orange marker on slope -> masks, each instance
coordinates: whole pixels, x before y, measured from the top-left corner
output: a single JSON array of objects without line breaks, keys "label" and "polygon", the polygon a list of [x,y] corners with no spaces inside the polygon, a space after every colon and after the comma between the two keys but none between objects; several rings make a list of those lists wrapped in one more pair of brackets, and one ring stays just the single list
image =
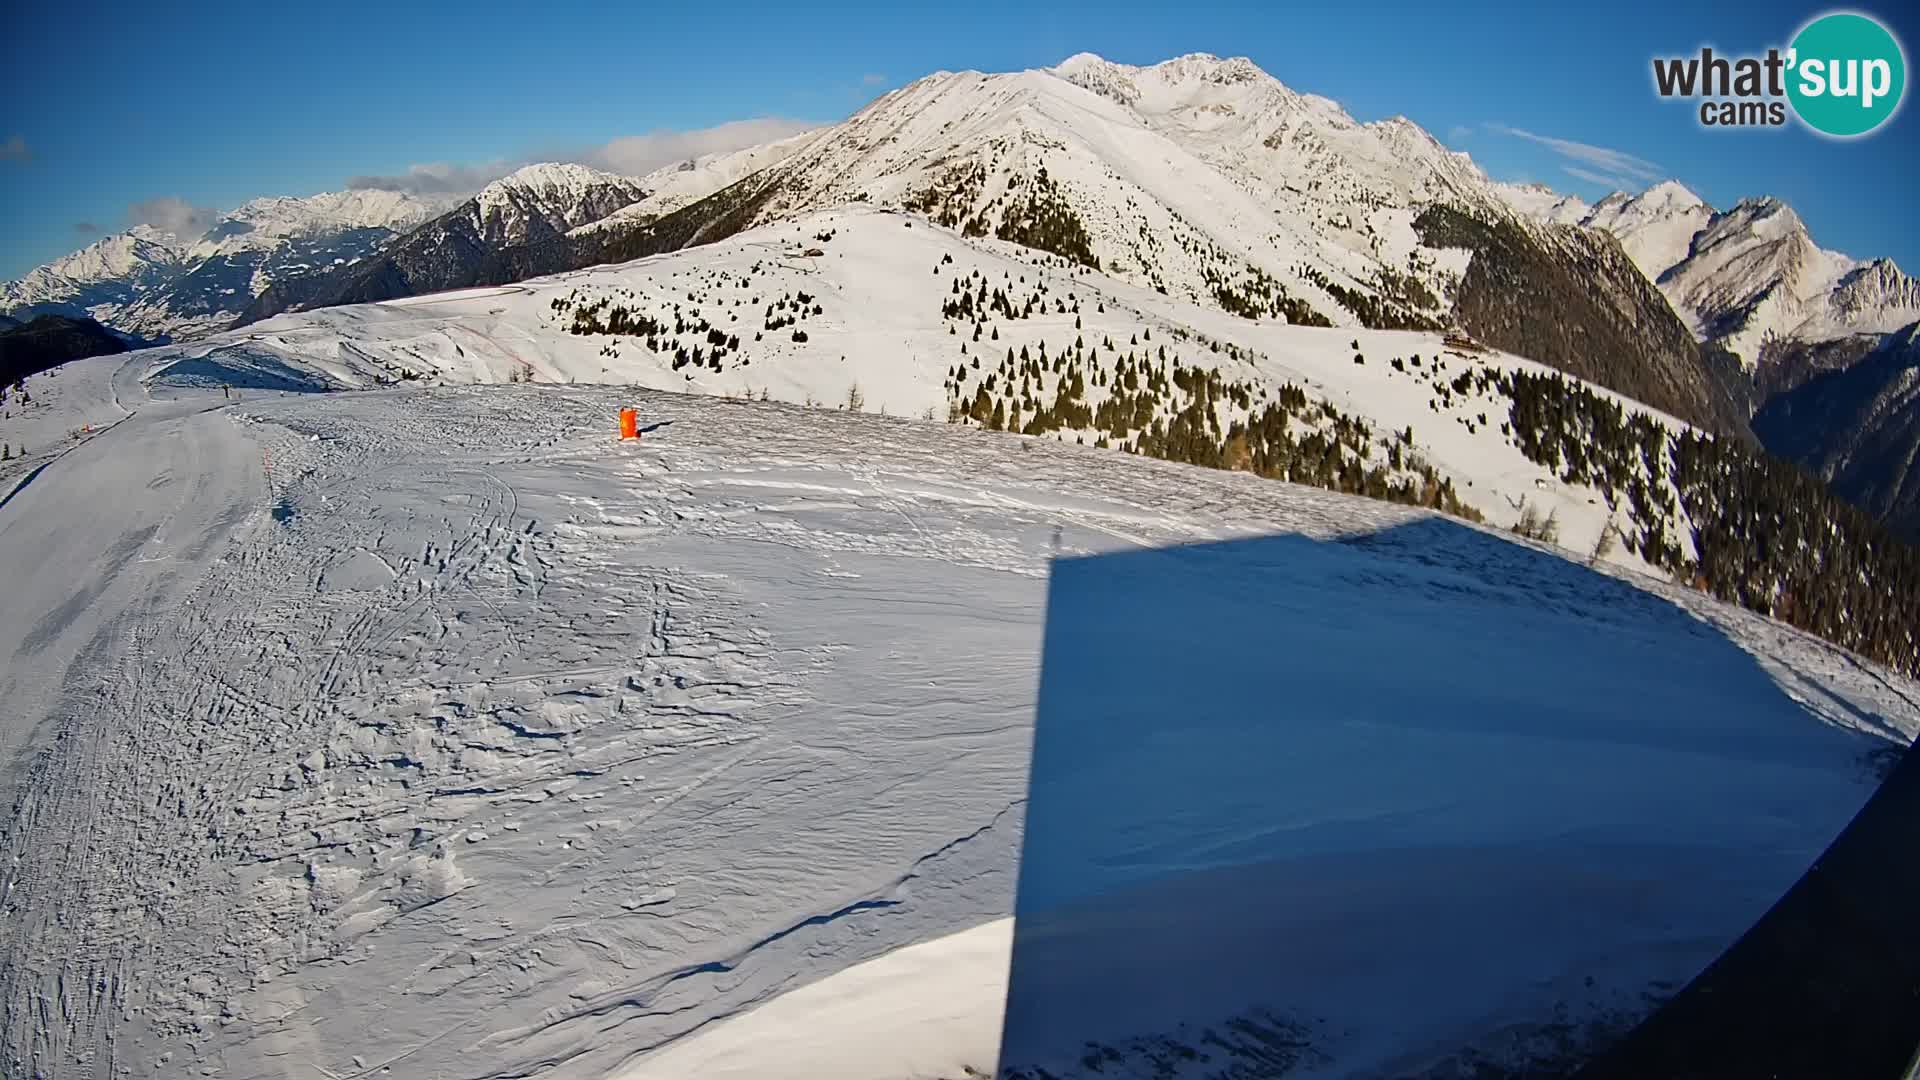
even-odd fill
[{"label": "orange marker on slope", "polygon": [[625,440],[639,438],[637,426],[637,410],[632,408],[622,408],[619,413],[620,427],[619,425],[620,439]]}]

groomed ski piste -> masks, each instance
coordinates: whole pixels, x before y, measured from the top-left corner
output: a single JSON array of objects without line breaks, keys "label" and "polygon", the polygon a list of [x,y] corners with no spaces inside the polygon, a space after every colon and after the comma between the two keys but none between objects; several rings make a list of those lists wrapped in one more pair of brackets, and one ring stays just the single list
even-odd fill
[{"label": "groomed ski piste", "polygon": [[[8,1075],[263,1077],[964,1077],[996,1069],[1023,837],[1048,911],[1102,910],[1125,925],[1203,926],[1209,966],[1246,979],[1205,993],[1146,937],[1106,973],[1158,1010],[1091,1034],[1100,1053],[1028,1039],[1004,1066],[1067,1075],[1202,1075],[1291,1046],[1286,1076],[1406,1075],[1536,1052],[1551,1033],[1615,1020],[1678,988],[1793,881],[1873,791],[1884,756],[1920,732],[1920,688],[1809,636],[1613,562],[1584,565],[1605,514],[1477,423],[1471,434],[1386,357],[1444,352],[1435,335],[1299,329],[1208,312],[876,210],[746,233],[716,247],[505,288],[286,317],[194,345],[84,360],[31,380],[27,461],[3,476],[5,815],[0,908]],[[1404,426],[1492,524],[1058,440],[946,423],[942,380],[960,354],[937,309],[957,271],[1075,290],[1085,339],[1238,343],[1248,378],[1298,384],[1391,432]],[[633,343],[566,333],[551,302],[582,289],[711,290],[733,273],[751,333],[774,298],[804,286],[823,311],[736,367],[694,374]],[[1128,658],[1110,704],[1122,733],[1085,771],[1029,773],[1072,693],[1098,665],[1071,650],[1083,638]],[[1523,493],[1562,508],[1568,549],[1518,541],[1499,527]],[[995,351],[1074,337],[1074,314],[996,321]],[[1191,625],[1109,615],[1106,596],[1173,599]],[[1024,836],[1046,806],[1091,814],[1117,828]],[[1163,805],[1204,781],[1245,799]],[[641,440],[612,438],[619,407],[640,409]],[[1040,971],[1074,971],[1072,934],[1042,961]],[[855,382],[879,417],[832,407]],[[1295,890],[1284,906],[1243,902],[1279,881]],[[1234,944],[1314,940],[1312,957]],[[740,287],[755,261],[792,276]]]}]

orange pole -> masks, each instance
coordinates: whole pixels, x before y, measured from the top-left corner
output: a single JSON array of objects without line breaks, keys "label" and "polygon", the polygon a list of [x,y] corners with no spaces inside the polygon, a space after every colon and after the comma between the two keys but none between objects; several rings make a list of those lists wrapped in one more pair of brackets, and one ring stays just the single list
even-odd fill
[{"label": "orange pole", "polygon": [[621,440],[635,439],[639,437],[637,427],[637,410],[630,408],[622,408],[619,414],[620,427],[619,428]]}]

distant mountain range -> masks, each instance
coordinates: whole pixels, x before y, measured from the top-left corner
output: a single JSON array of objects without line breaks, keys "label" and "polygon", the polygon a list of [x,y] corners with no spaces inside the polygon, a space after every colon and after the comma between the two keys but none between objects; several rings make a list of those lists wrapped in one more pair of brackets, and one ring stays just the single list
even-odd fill
[{"label": "distant mountain range", "polygon": [[556,241],[576,227],[599,221],[645,198],[650,190],[634,180],[575,164],[539,164],[528,166],[490,184],[470,198],[367,257],[321,272],[283,279],[265,289],[245,309],[242,321],[251,321],[285,310],[394,299],[473,283],[473,267],[484,266],[501,250]]},{"label": "distant mountain range", "polygon": [[147,340],[186,339],[228,327],[273,281],[354,262],[444,208],[406,193],[368,190],[329,193],[303,198],[272,197],[254,200],[218,218],[202,236],[181,238],[144,224],[108,237],[0,286],[0,311],[20,320],[47,313],[93,318],[126,335]]},{"label": "distant mountain range", "polygon": [[1764,447],[1817,473],[1841,496],[1874,513],[1907,538],[1920,542],[1920,351],[1914,340],[1920,328],[1920,283],[1886,259],[1861,261],[1818,247],[1793,209],[1773,198],[1746,199],[1720,212],[1679,184],[1668,180],[1634,196],[1615,193],[1592,205],[1536,187],[1507,189],[1510,201],[1536,219],[1609,231],[1703,342],[1739,363],[1737,371],[1723,364],[1719,375],[1752,415],[1751,428]]},{"label": "distant mountain range", "polygon": [[1817,247],[1797,213],[1776,198],[1750,198],[1719,212],[1677,182],[1665,181],[1637,195],[1614,193],[1592,205],[1539,188],[1507,188],[1511,202],[1541,220],[1609,231],[1701,338],[1729,350],[1749,368],[1768,362],[1771,352],[1862,333],[1887,334],[1920,320],[1920,283],[1886,259],[1863,261]]}]

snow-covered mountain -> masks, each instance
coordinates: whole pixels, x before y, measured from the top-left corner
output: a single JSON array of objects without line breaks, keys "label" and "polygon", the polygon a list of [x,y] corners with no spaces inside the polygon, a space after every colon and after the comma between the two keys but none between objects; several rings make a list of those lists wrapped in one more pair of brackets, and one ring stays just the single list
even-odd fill
[{"label": "snow-covered mountain", "polygon": [[1245,59],[1195,54],[1140,68],[1081,53],[1052,68],[1008,73],[940,72],[882,96],[844,122],[738,152],[705,156],[633,180],[575,165],[535,164],[499,181],[403,239],[369,231],[351,251],[315,252],[287,242],[280,264],[251,246],[290,232],[245,220],[216,230],[178,258],[205,268],[151,294],[131,292],[105,313],[146,327],[172,321],[201,330],[237,312],[245,322],[288,311],[514,281],[711,242],[751,227],[858,202],[912,209],[966,235],[1005,239],[1173,296],[1255,319],[1348,327],[1440,329],[1452,325],[1716,430],[1738,432],[1746,423],[1738,381],[1693,342],[1696,336],[1752,362],[1765,341],[1887,331],[1920,317],[1920,287],[1887,262],[1862,264],[1817,249],[1789,208],[1760,199],[1718,214],[1676,182],[1590,206],[1537,185],[1501,184],[1404,117],[1360,124],[1333,101],[1292,90]]},{"label": "snow-covered mountain", "polygon": [[399,232],[417,223],[434,210],[434,204],[406,192],[365,189],[325,193],[304,198],[268,197],[253,200],[222,216],[186,253],[189,259],[201,259],[253,250],[272,249],[288,238],[325,234],[357,228],[382,228]]},{"label": "snow-covered mountain", "polygon": [[1567,225],[1580,225],[1592,208],[1577,196],[1564,194],[1537,182],[1519,184],[1495,181],[1492,187],[1508,204],[1527,216],[1554,224]]},{"label": "snow-covered mountain", "polygon": [[1084,53],[1051,69],[1000,74],[938,73],[884,96],[789,155],[748,224],[862,200],[916,208],[965,233],[989,234],[1045,250],[1178,297],[1297,322],[1359,325],[1372,320],[1371,302],[1407,323],[1438,325],[1447,317],[1439,291],[1458,262],[1422,250],[1411,223],[1420,205],[1441,199],[1501,213],[1478,169],[1402,119],[1359,125],[1332,101],[1294,92],[1246,60],[1195,54],[1148,67],[1121,66]]},{"label": "snow-covered mountain", "polygon": [[[246,314],[249,320],[288,310],[391,299],[451,288],[500,284],[709,243],[748,229],[855,203],[913,210],[964,236],[1002,239],[1154,291],[1250,319],[1322,326],[1443,329],[1455,321],[1493,345],[1520,351],[1716,430],[1734,430],[1746,420],[1725,410],[1685,326],[1602,234],[1535,222],[1517,211],[1465,154],[1452,152],[1404,118],[1361,125],[1331,101],[1293,91],[1246,60],[1195,54],[1147,67],[1121,66],[1084,53],[1053,68],[1009,73],[940,72],[884,95],[844,122],[737,154],[720,155],[644,179],[650,197],[561,235],[494,248],[474,228],[428,229],[372,259],[269,290]],[[1540,302],[1569,303],[1579,310],[1555,311],[1559,337],[1535,333]],[[1440,209],[1482,224],[1463,230],[1431,216]],[[1554,283],[1529,295],[1507,286],[1516,281]]]},{"label": "snow-covered mountain", "polygon": [[0,310],[23,319],[42,312],[90,316],[121,332],[148,338],[187,338],[225,327],[258,295],[276,281],[356,260],[432,214],[436,205],[402,192],[355,190],[300,198],[276,197],[253,200],[219,217],[201,237],[177,237],[146,224],[103,238],[80,251],[33,270],[19,280],[0,285]]},{"label": "snow-covered mountain", "polygon": [[[1503,218],[1516,217],[1476,165],[1403,118],[1359,124],[1332,101],[1293,91],[1248,61],[1195,54],[1148,67],[1123,66],[1084,53],[1050,69],[1005,73],[941,72],[883,96],[840,124],[760,147],[686,163],[641,179],[649,197],[573,231],[574,246],[541,259],[497,259],[502,271],[569,269],[620,251],[620,235],[723,196],[732,230],[860,201],[926,211],[945,225],[1041,248],[1176,296],[1299,322],[1355,326],[1389,320],[1436,327],[1447,321],[1446,292],[1465,259],[1422,248],[1411,224],[1421,206],[1442,201]],[[499,283],[480,275],[467,284]]]},{"label": "snow-covered mountain", "polygon": [[1702,339],[1733,352],[1750,368],[1763,360],[1769,347],[1830,340],[1863,333],[1888,334],[1920,318],[1920,283],[1883,258],[1864,262],[1818,246],[1793,208],[1774,198],[1749,198],[1721,212],[1675,181],[1663,181],[1636,195],[1614,192],[1588,208],[1576,200],[1549,201],[1540,193],[1511,187],[1501,189],[1510,204],[1542,221],[1569,221],[1610,232]]},{"label": "snow-covered mountain", "polygon": [[648,191],[638,181],[578,164],[545,163],[526,166],[490,184],[435,224],[450,230],[456,221],[470,230],[473,237],[496,248],[527,243],[558,236],[644,198]]},{"label": "snow-covered mountain", "polygon": [[530,165],[487,185],[478,193],[367,258],[322,273],[287,279],[261,293],[243,314],[248,321],[289,309],[379,300],[472,284],[477,271],[504,251],[554,244],[573,230],[635,203],[649,194],[639,181],[577,164],[545,163]]},{"label": "snow-covered mountain", "polygon": [[1662,273],[1688,257],[1694,236],[1711,221],[1715,212],[1696,195],[1675,181],[1664,181],[1631,198],[1618,192],[1607,196],[1588,210],[1577,223],[1611,232],[1649,279],[1658,282]]},{"label": "snow-covered mountain", "polygon": [[148,225],[139,225],[127,231],[102,238],[76,252],[32,270],[18,280],[0,285],[0,311],[24,321],[38,314],[63,314],[93,317],[104,322],[118,324],[118,317],[145,296],[180,275],[187,250],[178,239]]}]

